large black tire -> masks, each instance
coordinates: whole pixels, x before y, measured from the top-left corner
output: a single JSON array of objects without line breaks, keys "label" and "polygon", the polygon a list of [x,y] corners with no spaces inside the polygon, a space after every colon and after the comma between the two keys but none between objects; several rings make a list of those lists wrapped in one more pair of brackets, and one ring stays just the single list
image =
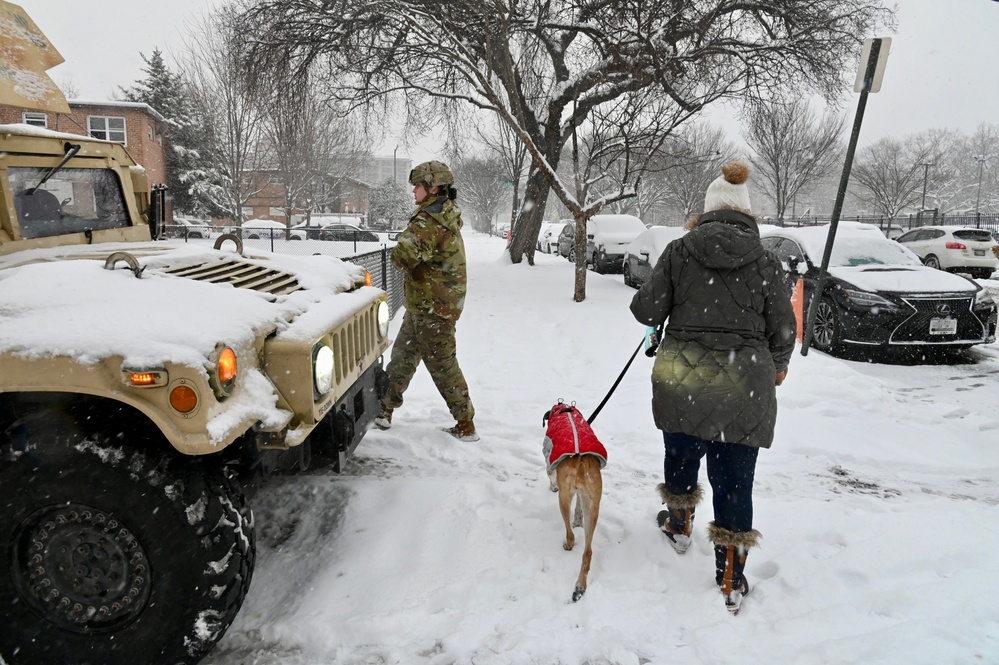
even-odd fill
[{"label": "large black tire", "polygon": [[812,342],[815,348],[827,353],[833,353],[838,350],[841,345],[841,329],[835,305],[830,298],[824,296],[817,306],[813,328]]},{"label": "large black tire", "polygon": [[196,663],[211,650],[233,621],[248,590],[255,557],[253,519],[240,488],[227,470],[165,450],[153,455],[101,436],[84,436],[55,412],[40,412],[16,422],[0,440],[0,578],[0,655],[7,665],[154,663]]},{"label": "large black tire", "polygon": [[923,260],[924,265],[936,269],[942,269],[938,258],[934,255],[931,254],[926,256]]}]

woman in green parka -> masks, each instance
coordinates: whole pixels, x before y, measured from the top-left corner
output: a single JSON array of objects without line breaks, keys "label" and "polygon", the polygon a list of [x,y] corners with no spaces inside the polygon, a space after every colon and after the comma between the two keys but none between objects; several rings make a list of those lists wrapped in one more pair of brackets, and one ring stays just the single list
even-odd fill
[{"label": "woman in green parka", "polygon": [[777,410],[776,387],[784,380],[795,340],[795,319],[790,300],[790,292],[777,259],[762,247],[758,225],[751,212],[747,184],[749,169],[735,161],[722,167],[723,175],[711,183],[705,196],[705,212],[690,222],[691,231],[668,245],[649,278],[634,297],[630,308],[637,320],[651,327],[665,324],[652,375],[654,420],[664,436],[664,482],[657,487],[667,509],[659,513],[659,527],[681,555],[688,548],[695,509],[703,494],[698,478],[701,457],[707,456],[707,471],[713,494],[714,519],[707,530],[715,551],[717,583],[731,612],[736,613],[749,588],[744,573],[747,551],[756,545],[760,533],[753,528],[752,490],[758,450],[772,445]]}]

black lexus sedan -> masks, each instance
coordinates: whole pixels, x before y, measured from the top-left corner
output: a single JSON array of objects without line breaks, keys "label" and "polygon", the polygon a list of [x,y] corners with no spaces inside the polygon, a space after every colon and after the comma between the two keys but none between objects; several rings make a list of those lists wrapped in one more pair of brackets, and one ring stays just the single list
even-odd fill
[{"label": "black lexus sedan", "polygon": [[[833,354],[851,349],[887,350],[892,348],[937,347],[964,348],[995,341],[997,306],[982,286],[967,277],[925,267],[914,253],[886,237],[873,225],[842,221],[837,228],[826,280],[816,311],[812,341],[814,348]],[[801,279],[803,289],[803,314],[807,314],[816,286],[829,226],[790,228],[761,225],[762,243],[779,258],[792,287]]]}]

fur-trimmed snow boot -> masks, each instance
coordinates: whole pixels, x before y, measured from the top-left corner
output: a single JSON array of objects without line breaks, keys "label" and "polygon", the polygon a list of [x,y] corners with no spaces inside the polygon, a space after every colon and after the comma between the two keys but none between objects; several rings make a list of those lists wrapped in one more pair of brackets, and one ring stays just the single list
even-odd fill
[{"label": "fur-trimmed snow boot", "polygon": [[692,492],[684,494],[676,494],[669,492],[664,484],[660,483],[657,488],[663,503],[667,506],[667,510],[660,511],[657,516],[657,523],[660,529],[669,540],[675,551],[680,554],[685,553],[691,544],[691,534],[696,505],[703,499],[703,488],[699,483]]},{"label": "fur-trimmed snow boot", "polygon": [[725,606],[733,615],[738,614],[743,598],[749,593],[750,588],[744,573],[748,550],[756,546],[761,536],[757,530],[753,529],[743,532],[735,532],[722,528],[711,522],[708,528],[708,535],[714,546],[716,565],[716,584],[720,589],[725,598]]}]

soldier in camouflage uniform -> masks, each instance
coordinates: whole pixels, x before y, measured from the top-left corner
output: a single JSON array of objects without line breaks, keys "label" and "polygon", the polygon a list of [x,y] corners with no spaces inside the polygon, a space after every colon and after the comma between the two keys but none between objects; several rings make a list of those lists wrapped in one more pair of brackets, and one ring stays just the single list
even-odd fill
[{"label": "soldier in camouflage uniform", "polygon": [[417,209],[411,216],[407,227],[399,236],[392,254],[392,263],[405,274],[404,290],[406,311],[400,331],[394,343],[388,368],[388,390],[381,403],[381,412],[374,424],[381,429],[389,429],[393,411],[403,403],[403,395],[422,360],[457,424],[446,431],[461,440],[474,441],[479,439],[473,421],[474,409],[469,396],[467,384],[456,358],[455,325],[463,308],[466,292],[466,262],[464,246],[460,230],[462,226],[460,211],[454,202],[453,175],[446,165],[436,160],[417,165],[410,174]]}]

